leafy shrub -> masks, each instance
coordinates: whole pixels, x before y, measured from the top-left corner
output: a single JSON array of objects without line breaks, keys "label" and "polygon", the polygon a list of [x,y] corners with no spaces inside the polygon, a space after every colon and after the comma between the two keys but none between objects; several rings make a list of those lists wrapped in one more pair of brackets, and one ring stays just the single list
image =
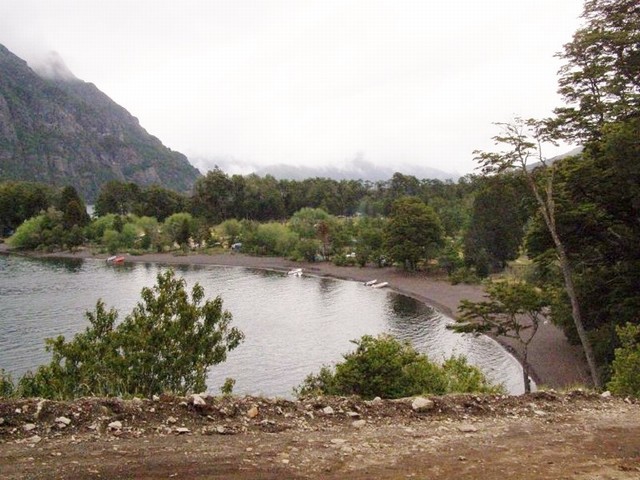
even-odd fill
[{"label": "leafy shrub", "polygon": [[107,310],[103,302],[97,301],[95,312],[86,312],[90,325],[84,333],[78,334],[68,343],[63,336],[47,340],[47,350],[53,353],[51,364],[40,367],[34,374],[27,374],[19,381],[20,395],[59,399],[68,399],[87,395],[106,396],[140,395],[145,396],[167,392],[183,395],[187,393],[205,391],[208,367],[226,360],[227,352],[237,347],[243,339],[242,331],[230,327],[231,313],[222,310],[221,297],[203,302],[205,292],[199,284],[195,285],[190,294],[186,291],[184,279],[176,278],[172,269],[157,275],[157,284],[152,288],[144,288],[141,293],[142,300],[120,325],[115,326],[118,314],[114,309]]},{"label": "leafy shrub", "polygon": [[376,337],[365,335],[359,340],[353,342],[357,347],[355,351],[344,355],[344,362],[336,364],[334,372],[327,366],[322,367],[319,373],[308,375],[303,384],[295,389],[297,395],[302,396],[318,394],[331,395],[357,395],[369,399],[378,396],[385,398],[399,398],[423,394],[443,394],[457,392],[496,392],[501,391],[500,387],[491,386],[478,368],[467,364],[466,360],[461,357],[448,359],[442,367],[428,360],[426,356],[417,352],[410,344],[401,342],[388,335]]},{"label": "leafy shrub", "polygon": [[616,330],[622,346],[615,350],[615,358],[612,364],[613,375],[611,380],[608,385],[609,390],[614,393],[620,395],[628,395],[640,397],[640,325],[635,325],[628,322],[625,326],[616,328]]},{"label": "leafy shrub", "polygon": [[14,396],[15,389],[13,381],[11,375],[7,373],[4,369],[0,369],[0,398],[8,398]]}]

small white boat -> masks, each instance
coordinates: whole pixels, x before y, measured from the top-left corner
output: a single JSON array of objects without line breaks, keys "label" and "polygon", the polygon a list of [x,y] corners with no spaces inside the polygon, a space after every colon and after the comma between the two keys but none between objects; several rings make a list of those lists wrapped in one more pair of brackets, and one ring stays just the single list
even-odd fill
[{"label": "small white boat", "polygon": [[112,257],[108,257],[106,261],[110,264],[120,264],[124,263],[125,258],[122,256],[110,256]]},{"label": "small white boat", "polygon": [[380,282],[382,283],[377,283],[372,285],[372,288],[382,288],[387,286],[390,284],[387,282]]},{"label": "small white boat", "polygon": [[297,268],[289,271],[288,274],[290,276],[298,276],[298,277],[302,276],[303,270],[302,272],[302,268]]},{"label": "small white boat", "polygon": [[365,286],[372,286],[377,283],[377,279],[373,279],[375,280],[371,280],[364,283]]}]

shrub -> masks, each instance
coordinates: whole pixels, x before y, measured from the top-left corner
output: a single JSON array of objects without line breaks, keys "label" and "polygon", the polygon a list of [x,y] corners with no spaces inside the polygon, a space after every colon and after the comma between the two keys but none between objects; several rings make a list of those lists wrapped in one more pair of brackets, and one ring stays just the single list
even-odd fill
[{"label": "shrub", "polygon": [[442,367],[428,360],[426,356],[417,352],[409,343],[399,341],[388,335],[376,337],[365,335],[359,340],[353,342],[357,347],[355,351],[344,355],[344,362],[336,364],[335,371],[326,366],[322,367],[319,373],[309,375],[295,391],[298,396],[319,394],[328,395],[357,395],[369,399],[378,396],[385,398],[399,398],[423,394],[443,394],[457,392],[496,392],[501,391],[500,387],[491,386],[478,368],[467,364],[463,357],[450,358]]},{"label": "shrub", "polygon": [[613,375],[611,380],[608,385],[609,390],[614,393],[620,395],[628,395],[640,397],[640,325],[635,325],[628,322],[624,327],[617,327],[616,331],[621,342],[621,346],[615,350],[615,358],[612,364]]},{"label": "shrub", "polygon": [[203,302],[204,290],[196,283],[190,294],[186,291],[184,279],[177,279],[172,269],[157,275],[157,284],[152,288],[144,288],[141,293],[142,300],[120,325],[115,326],[118,314],[114,309],[107,310],[103,302],[97,301],[95,312],[86,312],[90,325],[84,333],[78,334],[68,343],[63,336],[47,340],[47,349],[54,355],[49,365],[42,366],[33,374],[27,374],[19,381],[19,390],[22,396],[35,396],[57,399],[68,399],[87,395],[108,396],[140,395],[149,396],[166,392],[182,395],[187,393],[204,391],[208,368],[225,360],[227,352],[237,347],[244,337],[236,328],[230,328],[231,314],[223,310],[221,297]]}]

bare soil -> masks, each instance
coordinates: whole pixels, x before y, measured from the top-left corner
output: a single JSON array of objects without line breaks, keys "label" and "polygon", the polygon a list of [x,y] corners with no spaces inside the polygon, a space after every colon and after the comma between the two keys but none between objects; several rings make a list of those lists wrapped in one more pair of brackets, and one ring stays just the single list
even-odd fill
[{"label": "bare soil", "polygon": [[432,397],[423,411],[414,410],[411,399],[365,401],[355,398],[314,398],[296,401],[247,397],[163,397],[146,400],[130,400],[86,398],[71,402],[56,402],[33,399],[0,402],[0,476],[4,479],[147,479],[170,478],[207,479],[389,479],[411,478],[434,479],[640,479],[640,405],[631,400],[603,396],[579,390],[564,394],[548,391],[518,397],[465,395]]}]

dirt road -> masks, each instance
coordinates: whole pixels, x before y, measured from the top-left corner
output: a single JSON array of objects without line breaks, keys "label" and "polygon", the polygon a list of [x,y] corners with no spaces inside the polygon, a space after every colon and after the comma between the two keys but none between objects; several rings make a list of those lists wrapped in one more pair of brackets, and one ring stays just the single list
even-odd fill
[{"label": "dirt road", "polygon": [[630,401],[577,391],[564,395],[544,391],[527,396],[457,396],[431,397],[419,405],[411,399],[396,401],[363,401],[353,398],[320,398],[297,402],[260,398],[164,397],[151,400],[82,399],[71,403],[29,400],[0,403],[0,476],[4,479],[149,479],[170,478],[203,479],[396,479],[405,478],[438,479],[640,479],[640,405]]}]

